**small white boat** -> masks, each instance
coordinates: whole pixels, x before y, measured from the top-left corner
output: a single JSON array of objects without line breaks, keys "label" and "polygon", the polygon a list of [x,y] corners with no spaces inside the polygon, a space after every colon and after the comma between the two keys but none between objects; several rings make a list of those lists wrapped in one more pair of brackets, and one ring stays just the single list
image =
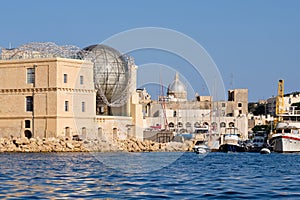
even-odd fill
[{"label": "small white boat", "polygon": [[197,153],[195,154],[206,154],[210,152],[210,149],[206,146],[201,146],[203,147],[198,147],[195,152]]},{"label": "small white boat", "polygon": [[205,144],[205,141],[198,141],[194,144],[196,145],[193,147],[194,152],[197,154],[206,154],[210,152],[210,148]]},{"label": "small white boat", "polygon": [[260,150],[260,154],[270,154],[272,152],[267,148],[263,148]]}]

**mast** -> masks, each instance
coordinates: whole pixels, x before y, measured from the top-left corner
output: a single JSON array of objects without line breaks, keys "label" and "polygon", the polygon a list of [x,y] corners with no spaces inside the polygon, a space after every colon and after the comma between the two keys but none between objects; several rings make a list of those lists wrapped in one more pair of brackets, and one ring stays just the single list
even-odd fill
[{"label": "mast", "polygon": [[165,130],[169,130],[168,122],[167,119],[165,107],[166,107],[165,102],[166,98],[165,100],[164,94],[164,90],[161,77],[161,71],[160,73],[160,77],[161,93],[161,97],[160,95],[159,100],[161,104],[163,113],[164,127]]}]

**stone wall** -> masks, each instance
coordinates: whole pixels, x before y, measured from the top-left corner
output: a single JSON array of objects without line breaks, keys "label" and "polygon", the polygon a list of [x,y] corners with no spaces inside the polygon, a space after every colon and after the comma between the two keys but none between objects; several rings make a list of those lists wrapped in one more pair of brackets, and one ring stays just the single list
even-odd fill
[{"label": "stone wall", "polygon": [[0,138],[0,152],[119,152],[152,152],[175,151],[192,151],[192,147],[194,146],[194,141],[179,142],[159,143],[147,140],[143,141],[138,140],[134,138],[130,138],[123,140],[116,139],[108,140],[103,139],[83,140],[70,140],[66,138],[35,138],[27,139],[26,137],[20,138],[14,137],[9,138]]}]

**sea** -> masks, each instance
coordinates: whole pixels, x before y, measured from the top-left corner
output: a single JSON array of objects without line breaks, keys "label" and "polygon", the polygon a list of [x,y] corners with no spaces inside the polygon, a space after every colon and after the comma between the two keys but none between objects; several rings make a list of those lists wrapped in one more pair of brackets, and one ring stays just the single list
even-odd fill
[{"label": "sea", "polygon": [[269,199],[273,198],[286,199],[300,199],[300,154],[286,154],[272,153],[268,155],[264,155],[257,153],[210,153],[206,155],[200,155],[190,152],[151,152],[147,153],[0,153],[0,199],[7,199]]}]

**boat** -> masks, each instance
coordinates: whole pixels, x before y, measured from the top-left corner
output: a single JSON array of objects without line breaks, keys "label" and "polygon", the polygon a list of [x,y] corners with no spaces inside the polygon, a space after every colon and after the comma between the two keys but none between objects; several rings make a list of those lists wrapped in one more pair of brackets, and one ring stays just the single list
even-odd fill
[{"label": "boat", "polygon": [[225,133],[223,136],[223,141],[219,148],[219,151],[222,152],[245,152],[246,150],[244,143],[240,140],[240,134],[237,133],[237,128],[233,127],[228,127],[230,128],[226,128]]},{"label": "boat", "polygon": [[194,134],[195,144],[193,148],[193,151],[197,154],[206,154],[210,152],[211,151],[208,145],[209,133],[209,126],[203,124],[203,125],[196,127],[193,134]]},{"label": "boat", "polygon": [[272,152],[267,148],[263,148],[260,150],[260,154],[270,154]]},{"label": "boat", "polygon": [[204,140],[197,140],[193,148],[194,152],[197,154],[206,154],[210,152],[211,151],[210,148],[209,148]]},{"label": "boat", "polygon": [[251,143],[251,145],[245,145],[248,147],[247,151],[252,152],[259,152],[264,148],[268,148],[269,146],[268,142],[267,141],[267,136],[268,138],[267,134],[268,135],[266,131],[258,131],[254,133],[254,135],[253,139]]},{"label": "boat", "polygon": [[287,153],[300,152],[300,110],[295,110],[295,107],[291,107],[287,113],[281,114],[281,116],[282,120],[277,123],[274,135],[273,133],[270,140],[270,144],[273,148],[273,151],[276,152],[283,153]]}]

